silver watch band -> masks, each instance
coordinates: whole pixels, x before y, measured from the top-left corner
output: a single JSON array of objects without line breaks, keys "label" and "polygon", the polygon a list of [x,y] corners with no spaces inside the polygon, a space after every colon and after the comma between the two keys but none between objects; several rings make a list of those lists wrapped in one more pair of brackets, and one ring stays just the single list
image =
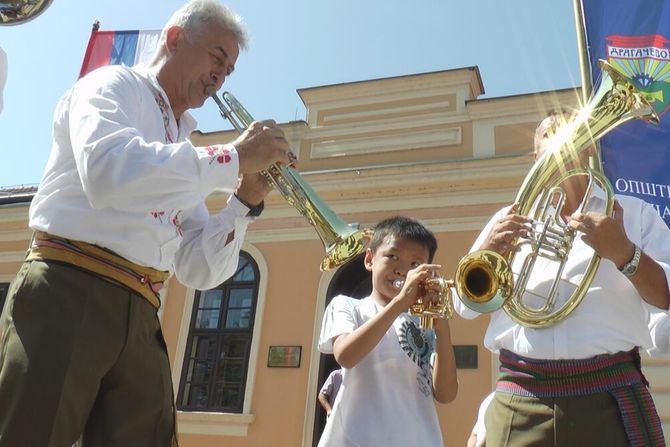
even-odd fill
[{"label": "silver watch band", "polygon": [[635,250],[633,256],[620,270],[626,277],[630,277],[634,275],[637,271],[639,264],[642,252],[641,248],[635,244]]}]

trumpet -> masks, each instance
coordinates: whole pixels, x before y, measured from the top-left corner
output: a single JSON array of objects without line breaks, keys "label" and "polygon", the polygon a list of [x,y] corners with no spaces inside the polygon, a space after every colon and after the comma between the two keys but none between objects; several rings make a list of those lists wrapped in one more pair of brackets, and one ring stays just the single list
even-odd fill
[{"label": "trumpet", "polygon": [[[451,287],[454,287],[454,282],[441,277],[436,277],[425,280],[420,284],[419,296],[416,302],[409,307],[409,314],[420,318],[420,327],[424,329],[432,329],[434,320],[437,319],[450,319],[453,315],[453,305]],[[402,289],[405,281],[401,279],[398,279],[393,282],[393,286],[398,290]]]},{"label": "trumpet", "polygon": [[[312,225],[323,244],[326,254],[320,265],[322,272],[340,266],[364,251],[372,234],[372,229],[356,229],[342,221],[320,198],[317,194],[297,171],[293,167],[280,164],[274,164],[265,169],[262,173],[284,198],[291,205]],[[240,133],[250,126],[254,119],[232,94],[224,92],[220,100],[215,91],[208,92],[217,105],[222,117],[230,122],[233,127]]]}]

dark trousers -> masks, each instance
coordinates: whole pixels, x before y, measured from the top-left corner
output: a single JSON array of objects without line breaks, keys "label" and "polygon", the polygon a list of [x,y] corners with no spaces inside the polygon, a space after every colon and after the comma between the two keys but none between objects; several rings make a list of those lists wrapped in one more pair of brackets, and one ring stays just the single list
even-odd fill
[{"label": "dark trousers", "polygon": [[69,447],[83,434],[84,447],[115,446],[170,446],[174,429],[173,399],[169,362],[155,308],[139,295],[75,267],[58,263],[32,261],[24,264],[10,290],[0,321],[0,447]]},{"label": "dark trousers", "polygon": [[581,446],[598,447],[629,447],[628,440],[619,411],[617,403],[613,396],[607,392],[587,396],[552,398],[544,398],[528,397],[497,392],[486,413],[486,447],[510,446],[517,447],[577,447]]}]

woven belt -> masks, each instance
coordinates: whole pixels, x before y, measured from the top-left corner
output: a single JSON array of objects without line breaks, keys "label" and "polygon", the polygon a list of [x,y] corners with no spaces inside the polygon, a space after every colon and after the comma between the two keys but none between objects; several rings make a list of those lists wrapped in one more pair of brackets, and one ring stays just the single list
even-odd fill
[{"label": "woven belt", "polygon": [[157,309],[161,307],[159,292],[169,276],[169,272],[154,269],[136,264],[108,250],[95,245],[51,235],[37,230],[33,237],[26,261],[60,261],[84,269],[103,278],[120,284],[130,289],[143,297]]},{"label": "woven belt", "polygon": [[500,374],[496,388],[497,392],[537,398],[550,397],[569,397],[584,396],[607,391],[616,399],[630,445],[636,447],[652,446],[657,447],[665,446],[662,426],[652,398],[647,388],[648,383],[641,371],[641,364],[638,348],[631,351],[601,355],[587,359],[567,360],[541,360],[526,358],[503,349],[500,353]]}]

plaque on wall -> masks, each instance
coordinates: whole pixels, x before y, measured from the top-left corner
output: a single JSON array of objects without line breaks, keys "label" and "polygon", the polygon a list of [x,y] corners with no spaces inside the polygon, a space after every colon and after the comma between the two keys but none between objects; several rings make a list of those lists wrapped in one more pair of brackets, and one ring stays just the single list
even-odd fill
[{"label": "plaque on wall", "polygon": [[299,368],[300,366],[302,346],[269,346],[268,362],[267,367],[290,368]]},{"label": "plaque on wall", "polygon": [[456,363],[456,367],[459,369],[474,369],[478,368],[478,360],[477,345],[454,345],[454,351]]}]

